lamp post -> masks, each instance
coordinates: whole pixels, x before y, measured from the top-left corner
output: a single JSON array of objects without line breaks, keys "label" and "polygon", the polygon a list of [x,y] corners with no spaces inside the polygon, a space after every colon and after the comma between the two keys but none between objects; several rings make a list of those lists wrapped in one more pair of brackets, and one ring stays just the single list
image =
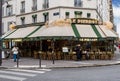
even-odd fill
[{"label": "lamp post", "polygon": [[[4,0],[0,0],[0,38],[2,35],[2,1]],[[2,40],[0,40],[0,67],[2,64]]]}]

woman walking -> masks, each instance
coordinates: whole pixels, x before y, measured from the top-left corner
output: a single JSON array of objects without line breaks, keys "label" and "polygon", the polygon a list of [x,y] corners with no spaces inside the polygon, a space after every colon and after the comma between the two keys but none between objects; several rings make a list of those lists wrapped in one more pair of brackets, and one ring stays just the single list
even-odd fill
[{"label": "woman walking", "polygon": [[14,46],[12,50],[13,54],[14,63],[15,61],[16,63],[17,55],[18,57],[18,52],[19,48],[16,46]]}]

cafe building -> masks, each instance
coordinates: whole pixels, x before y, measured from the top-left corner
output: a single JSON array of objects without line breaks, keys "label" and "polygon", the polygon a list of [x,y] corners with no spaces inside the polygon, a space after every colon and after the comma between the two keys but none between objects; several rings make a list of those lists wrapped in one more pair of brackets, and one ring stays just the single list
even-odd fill
[{"label": "cafe building", "polygon": [[80,44],[81,45],[82,53],[82,60],[86,60],[86,50],[88,50],[87,52],[89,55],[89,59],[92,60],[98,59],[101,60],[108,60],[113,58],[114,56],[114,43],[118,37],[117,33],[116,32],[112,30],[113,25],[109,22],[102,22],[95,19],[79,18],[72,18],[68,19],[60,19],[52,21],[47,22],[43,25],[39,26],[34,26],[22,28],[15,28],[15,26],[11,25],[11,30],[4,34],[1,39],[3,42],[3,49],[10,49],[13,47],[11,46],[17,45],[20,49],[20,56],[23,57],[28,57],[37,59],[40,55],[41,57],[41,59],[48,60],[52,60],[53,58],[56,60],[76,60],[76,54],[75,49],[76,45]]}]

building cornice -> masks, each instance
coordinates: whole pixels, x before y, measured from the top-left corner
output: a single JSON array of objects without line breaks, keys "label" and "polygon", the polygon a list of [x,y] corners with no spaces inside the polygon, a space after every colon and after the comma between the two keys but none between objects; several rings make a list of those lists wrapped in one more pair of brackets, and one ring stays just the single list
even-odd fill
[{"label": "building cornice", "polygon": [[13,14],[9,16],[4,16],[1,18],[7,18],[15,16],[16,18],[16,16],[17,15]]},{"label": "building cornice", "polygon": [[88,10],[97,10],[95,8],[91,9],[92,8],[84,8],[72,7],[60,6],[56,7],[55,7],[42,10],[35,11],[33,12],[25,13],[17,15],[15,16],[21,16],[25,15],[32,14],[40,12],[42,12],[50,10],[62,8],[73,9]]}]

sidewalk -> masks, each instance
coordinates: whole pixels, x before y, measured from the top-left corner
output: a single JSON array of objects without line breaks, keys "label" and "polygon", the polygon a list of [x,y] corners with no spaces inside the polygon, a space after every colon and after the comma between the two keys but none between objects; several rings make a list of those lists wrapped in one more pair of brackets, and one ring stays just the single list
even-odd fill
[{"label": "sidewalk", "polygon": [[[53,61],[51,60],[41,60],[41,68],[69,68],[67,67],[71,68],[75,67],[73,68],[77,67],[75,68],[80,67],[89,67],[100,66],[113,65],[120,64],[120,54],[117,50],[115,53],[115,57],[111,60],[87,60],[77,61],[69,60],[71,61],[65,60],[55,60],[53,65]],[[19,62],[19,68],[24,68],[31,69],[29,68],[34,69],[32,68],[36,69],[34,68],[39,68],[39,59],[27,58],[21,58]],[[2,62],[2,66],[0,66],[0,68],[17,68],[17,63],[12,61],[14,60],[12,59],[4,59]]]}]

